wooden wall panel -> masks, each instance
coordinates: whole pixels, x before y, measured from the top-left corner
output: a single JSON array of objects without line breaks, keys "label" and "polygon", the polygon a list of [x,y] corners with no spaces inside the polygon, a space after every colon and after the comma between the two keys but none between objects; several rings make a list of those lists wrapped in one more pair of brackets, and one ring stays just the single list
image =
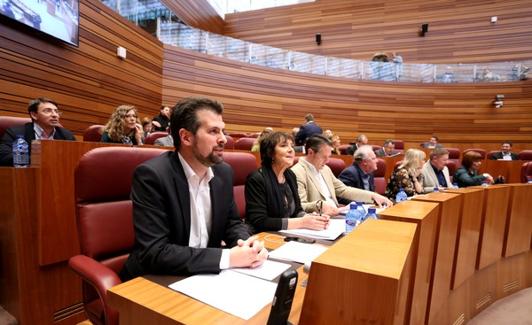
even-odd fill
[{"label": "wooden wall panel", "polygon": [[223,34],[225,22],[216,12],[214,8],[209,4],[207,0],[181,0],[177,1],[173,0],[160,0],[164,4],[175,13],[177,17],[187,24],[193,27],[219,34]]},{"label": "wooden wall panel", "polygon": [[[105,123],[116,106],[123,104],[132,104],[138,108],[142,116],[152,116],[156,114],[161,103],[162,65],[162,44],[153,37],[112,11],[99,1],[80,0],[80,36],[79,47],[69,46],[60,42],[43,38],[2,20],[0,24],[0,100],[0,115],[27,116],[27,105],[30,99],[41,96],[46,96],[56,100],[64,113],[61,122],[65,127],[80,135],[88,125]],[[127,60],[121,60],[115,56],[117,46],[125,47],[127,51]]]},{"label": "wooden wall panel", "polygon": [[[301,124],[306,113],[313,113],[322,128],[329,128],[340,135],[344,143],[352,140],[360,132],[367,134],[372,144],[381,144],[385,138],[403,139],[407,147],[418,147],[420,142],[425,141],[435,132],[443,144],[461,148],[480,147],[490,150],[499,148],[503,138],[514,141],[514,151],[532,147],[532,80],[509,83],[470,84],[435,84],[364,82],[306,74],[255,66],[184,50],[165,45],[163,72],[163,103],[173,104],[180,98],[194,94],[214,97],[222,101],[226,108],[225,116],[226,128],[231,131],[259,131],[265,126],[271,126],[276,129],[289,130]],[[506,94],[504,109],[493,109],[492,101],[496,93]]]},{"label": "wooden wall panel", "polygon": [[[476,0],[472,1],[450,0],[429,1],[421,0],[364,0],[356,1],[334,0],[319,0],[312,3],[274,8],[226,15],[225,35],[282,48],[311,53],[365,60],[369,60],[375,52],[383,51],[388,52],[399,51],[406,62],[445,63],[465,63],[521,60],[531,59],[532,43],[532,8],[529,0]],[[429,30],[425,37],[418,37],[421,23],[429,23]],[[316,32],[322,34],[322,45],[317,47],[314,36]],[[499,20],[495,25],[490,23],[490,16],[498,16]]]}]

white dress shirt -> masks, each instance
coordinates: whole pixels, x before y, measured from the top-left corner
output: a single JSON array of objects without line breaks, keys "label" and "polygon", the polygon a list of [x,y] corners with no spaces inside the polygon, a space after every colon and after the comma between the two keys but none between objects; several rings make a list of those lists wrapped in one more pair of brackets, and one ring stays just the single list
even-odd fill
[{"label": "white dress shirt", "polygon": [[[212,207],[210,195],[210,187],[209,182],[214,176],[212,169],[209,167],[203,178],[199,177],[185,160],[179,152],[178,156],[182,165],[188,184],[190,199],[190,214],[191,218],[190,227],[189,246],[196,248],[206,248],[208,245],[212,222]],[[229,267],[230,261],[229,249],[223,249],[220,264],[220,268],[225,269]]]},{"label": "white dress shirt", "polygon": [[36,140],[53,140],[56,131],[54,127],[52,133],[48,136],[46,136],[44,130],[41,126],[36,123],[33,123],[34,127],[35,137]]}]

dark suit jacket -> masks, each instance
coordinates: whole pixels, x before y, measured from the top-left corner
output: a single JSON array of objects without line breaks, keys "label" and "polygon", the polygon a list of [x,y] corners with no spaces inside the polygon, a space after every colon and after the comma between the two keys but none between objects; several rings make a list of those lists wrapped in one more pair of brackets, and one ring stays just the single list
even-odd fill
[{"label": "dark suit jacket", "polygon": [[[263,170],[266,167],[262,167],[248,176],[245,186],[246,210],[246,218],[254,227],[256,232],[275,230],[281,230],[283,217],[279,208],[282,204],[275,196],[271,186],[277,186],[268,181],[268,177]],[[295,209],[290,218],[297,217],[303,211],[298,193],[297,182],[296,176],[291,170],[287,169],[284,174],[286,181],[292,192],[294,200]]]},{"label": "dark suit jacket", "polygon": [[[29,145],[30,158],[31,156],[31,141],[36,139],[33,123],[27,123],[23,126],[15,127],[6,129],[3,137],[0,143],[0,166],[13,166],[12,147],[13,143],[17,138],[21,134]],[[64,128],[60,127],[56,127],[54,137],[55,140],[70,140],[75,141],[74,135],[68,130]]]},{"label": "dark suit jacket", "polygon": [[385,157],[387,156],[392,157],[397,155],[401,153],[400,152],[396,150],[393,150],[391,155],[387,155],[383,148],[379,148],[381,149],[375,150],[376,157]]},{"label": "dark suit jacket", "polygon": [[310,122],[312,123],[307,123],[300,126],[300,129],[295,138],[295,145],[300,146],[304,145],[307,138],[315,134],[322,134],[322,129],[314,122]]},{"label": "dark suit jacket", "polygon": [[[338,177],[338,179],[348,186],[355,187],[364,190],[364,185],[362,177],[364,174],[358,165],[355,163],[343,170]],[[369,174],[369,191],[375,192],[374,179],[373,174]]]},{"label": "dark suit jacket", "polygon": [[137,167],[133,176],[131,197],[133,205],[133,217],[135,232],[135,242],[133,250],[125,264],[120,276],[124,281],[147,273],[177,275],[220,272],[219,264],[222,252],[221,241],[225,241],[229,247],[236,245],[237,239],[247,239],[251,233],[249,227],[240,220],[233,197],[233,172],[230,166],[224,163],[213,166],[214,177],[210,182],[210,191],[212,211],[212,224],[207,248],[193,248],[188,246],[189,242],[191,222],[190,201],[188,183],[178,156],[175,152],[166,152],[160,156],[150,160]]},{"label": "dark suit jacket", "polygon": [[[489,156],[489,159],[494,160],[503,159],[503,155],[502,152],[499,151]],[[512,160],[518,160],[518,155],[516,153],[510,152]]]}]

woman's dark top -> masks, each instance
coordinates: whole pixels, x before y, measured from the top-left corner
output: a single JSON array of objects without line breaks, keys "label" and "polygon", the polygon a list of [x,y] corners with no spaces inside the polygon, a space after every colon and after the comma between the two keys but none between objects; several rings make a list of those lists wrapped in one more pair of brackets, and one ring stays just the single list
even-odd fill
[{"label": "woman's dark top", "polygon": [[288,224],[288,218],[302,217],[305,213],[301,206],[297,188],[297,182],[295,174],[288,168],[284,173],[285,183],[280,184],[272,169],[267,167],[261,167],[256,171],[249,175],[246,181],[245,188],[246,210],[246,219],[254,228],[255,232],[286,229]]},{"label": "woman's dark top", "polygon": [[469,171],[463,166],[461,166],[455,173],[453,180],[460,187],[477,186],[482,184],[486,179],[486,177],[482,175],[478,175],[477,172],[473,170]]},{"label": "woman's dark top", "polygon": [[122,141],[113,141],[109,135],[108,132],[103,132],[101,139],[101,142],[111,143],[115,143],[130,144],[136,145],[138,144],[136,139],[134,135],[127,136],[123,136],[122,139]]}]

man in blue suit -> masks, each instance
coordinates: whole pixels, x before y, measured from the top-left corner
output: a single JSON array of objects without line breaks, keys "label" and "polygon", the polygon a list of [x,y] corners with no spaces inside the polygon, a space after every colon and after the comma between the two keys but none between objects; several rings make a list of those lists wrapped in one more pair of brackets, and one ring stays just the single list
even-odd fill
[{"label": "man in blue suit", "polygon": [[298,132],[295,137],[295,142],[296,146],[304,146],[307,138],[308,138],[313,135],[322,133],[322,129],[316,123],[313,115],[309,113],[305,117],[306,122],[302,125],[300,127]]},{"label": "man in blue suit", "polygon": [[365,145],[356,150],[353,156],[354,158],[353,164],[342,171],[338,178],[341,181],[348,186],[370,191],[375,191],[374,178],[373,173],[377,168],[377,158],[371,146]]}]

